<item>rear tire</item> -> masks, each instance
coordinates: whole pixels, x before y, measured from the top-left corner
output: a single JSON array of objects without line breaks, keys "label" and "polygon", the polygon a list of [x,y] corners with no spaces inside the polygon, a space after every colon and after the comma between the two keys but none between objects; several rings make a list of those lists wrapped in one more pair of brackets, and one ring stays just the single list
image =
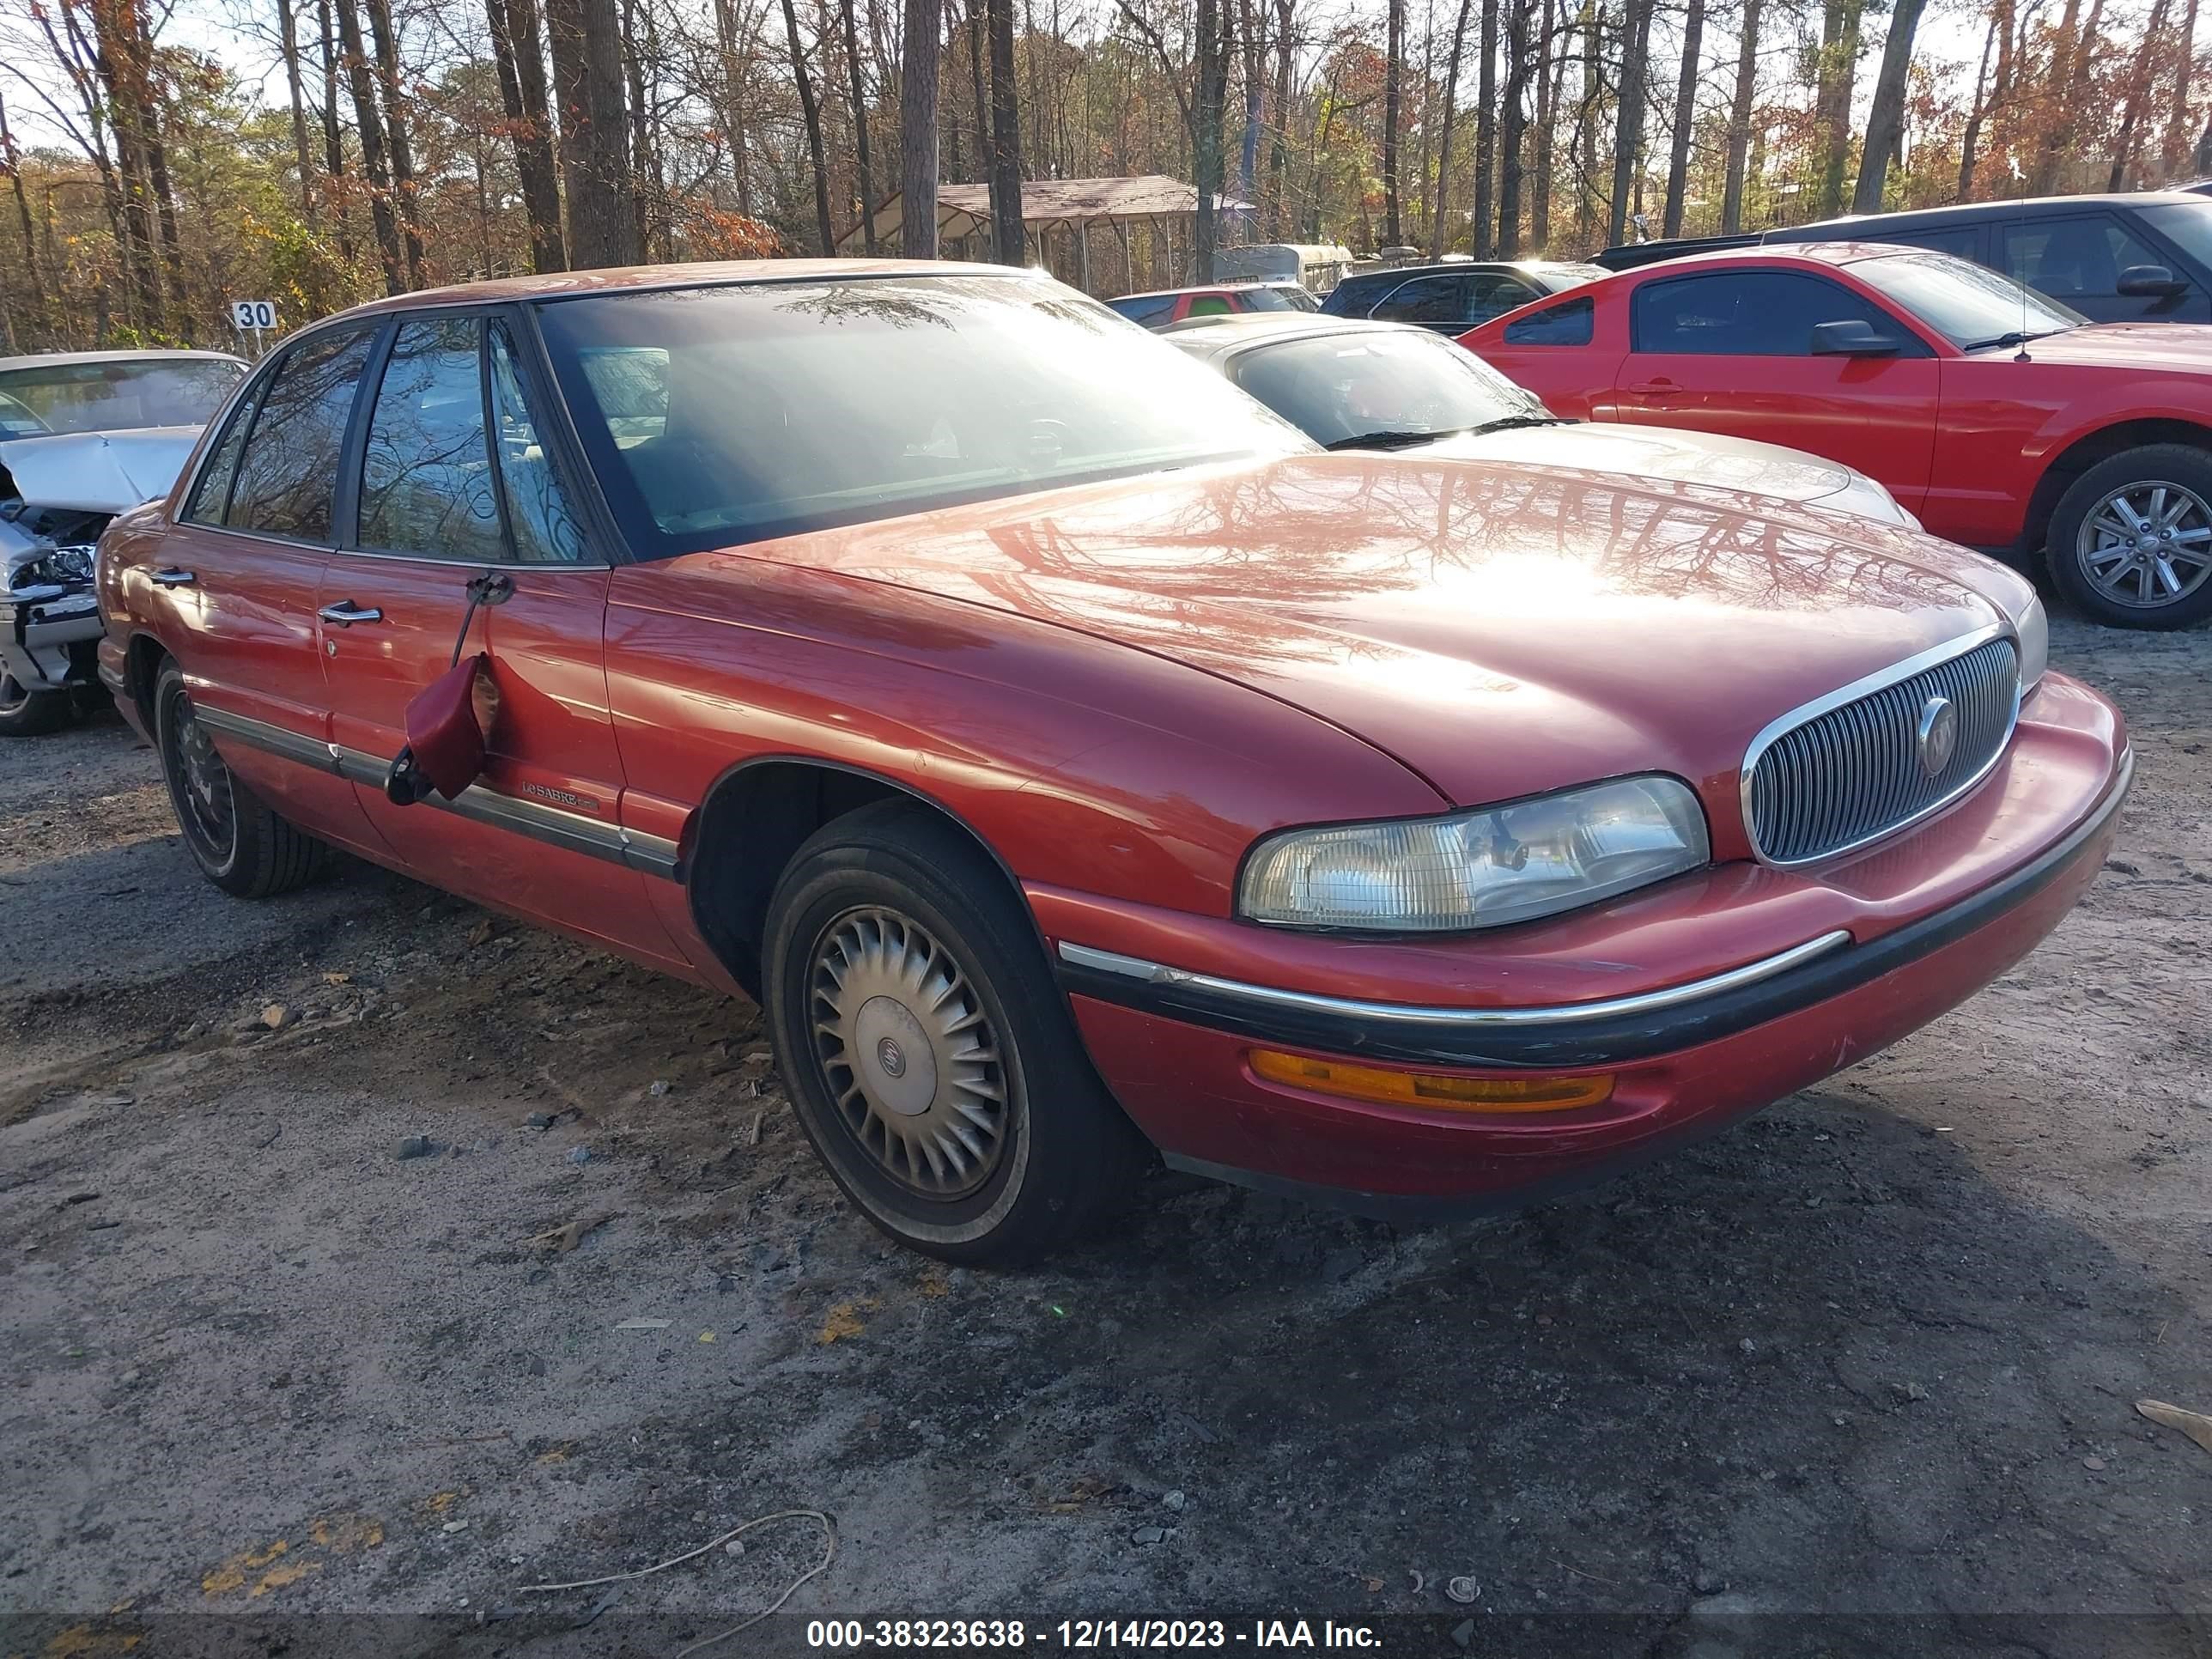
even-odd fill
[{"label": "rear tire", "polygon": [[157,675],[153,701],[155,737],[167,787],[185,845],[206,877],[222,890],[239,897],[264,898],[295,890],[313,879],[325,867],[328,848],[277,814],[231,772],[194,716],[181,669],[168,660]]},{"label": "rear tire", "polygon": [[2212,454],[2184,444],[2159,444],[2124,452],[2089,468],[2065,491],[2052,517],[2047,545],[2051,573],[2057,588],[2084,614],[2108,626],[2164,631],[2191,627],[2212,616]]},{"label": "rear tire", "polygon": [[1085,1054],[1030,921],[998,868],[957,830],[920,805],[889,800],[829,823],[799,848],[780,879],[768,909],[762,979],[771,1038],[800,1124],[839,1187],[870,1221],[902,1244],[950,1261],[972,1263],[1032,1259],[1080,1235],[1123,1202],[1149,1158],[1149,1147],[1109,1097]]},{"label": "rear tire", "polygon": [[27,737],[52,732],[70,724],[76,712],[70,692],[36,691],[25,687],[12,677],[0,673],[0,737]]}]

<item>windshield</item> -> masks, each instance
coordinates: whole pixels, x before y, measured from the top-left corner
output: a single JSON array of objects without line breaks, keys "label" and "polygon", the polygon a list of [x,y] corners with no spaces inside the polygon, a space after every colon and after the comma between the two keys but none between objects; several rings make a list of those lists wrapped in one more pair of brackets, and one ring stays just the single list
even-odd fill
[{"label": "windshield", "polygon": [[1457,344],[1421,330],[1372,329],[1313,335],[1249,349],[1235,355],[1229,372],[1238,386],[1324,446],[1382,434],[1439,435],[1504,421],[1550,418],[1541,402]]},{"label": "windshield", "polygon": [[2184,203],[2167,203],[2144,206],[2138,210],[2146,222],[2154,230],[2170,240],[2202,268],[2212,268],[2212,201],[2200,198]]},{"label": "windshield", "polygon": [[165,426],[205,424],[245,374],[244,365],[221,359],[147,359],[40,363],[0,372],[0,422],[12,423],[21,419],[10,404],[27,408],[49,433],[112,431]]},{"label": "windshield", "polygon": [[1908,252],[1855,261],[1848,269],[1854,274],[1961,349],[2007,343],[2076,327],[2088,320],[2081,314],[1989,268],[1953,256],[1930,252]]},{"label": "windshield", "polygon": [[1101,306],[1058,284],[1033,278],[963,275],[733,285],[608,295],[543,305],[542,326],[556,372],[601,483],[639,554],[669,555],[1122,475],[1306,448],[1299,436],[1168,344],[1149,340]]}]

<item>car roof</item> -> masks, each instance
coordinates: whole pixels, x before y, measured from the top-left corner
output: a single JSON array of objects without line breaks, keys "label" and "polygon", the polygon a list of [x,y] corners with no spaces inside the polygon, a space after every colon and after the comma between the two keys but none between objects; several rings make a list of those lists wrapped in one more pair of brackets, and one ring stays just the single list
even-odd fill
[{"label": "car roof", "polygon": [[1996,199],[1877,215],[1846,216],[1796,227],[1778,228],[1764,233],[1768,241],[1848,238],[1855,229],[1876,225],[1890,228],[2102,207],[2137,206],[2165,203],[2181,204],[2201,198],[2183,189]]},{"label": "car roof", "polygon": [[0,358],[0,373],[40,367],[65,367],[107,362],[178,361],[192,362],[224,362],[246,367],[243,360],[228,353],[212,350],[178,349],[112,349],[33,354]]},{"label": "car roof", "polygon": [[1474,260],[1463,257],[1443,261],[1429,261],[1355,272],[1342,280],[1346,283],[1372,283],[1390,278],[1407,278],[1435,274],[1498,273],[1571,270],[1589,265],[1587,261],[1541,258],[1504,260]]},{"label": "car roof", "polygon": [[1045,281],[1042,271],[1000,264],[937,260],[812,258],[809,259],[759,259],[636,266],[487,279],[381,298],[357,306],[341,315],[361,316],[444,305],[553,300],[600,294],[753,283],[779,283],[905,276],[990,276],[1015,280]]},{"label": "car roof", "polygon": [[1159,331],[1159,336],[1194,356],[1218,356],[1236,349],[1289,339],[1358,333],[1388,332],[1427,336],[1431,332],[1416,325],[1385,320],[1342,317],[1316,313],[1269,313],[1239,318],[1211,318]]},{"label": "car roof", "polygon": [[1292,278],[1285,277],[1276,279],[1242,279],[1152,290],[1137,291],[1112,296],[1108,304],[1134,300],[1174,297],[1188,294],[1199,295],[1245,291],[1263,289],[1299,286]]},{"label": "car roof", "polygon": [[1931,250],[1885,242],[1830,240],[1771,245],[1735,246],[1705,250],[1632,267],[1624,271],[1608,273],[1607,281],[1627,276],[1641,278],[1678,272],[1685,268],[1746,264],[1757,265],[1821,264],[1842,266],[1871,259],[1929,254]]}]

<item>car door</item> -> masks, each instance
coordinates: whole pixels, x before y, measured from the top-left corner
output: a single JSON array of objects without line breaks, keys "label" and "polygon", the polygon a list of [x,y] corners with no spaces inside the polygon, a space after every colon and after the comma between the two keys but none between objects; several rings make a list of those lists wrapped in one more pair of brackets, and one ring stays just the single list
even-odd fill
[{"label": "car door", "polygon": [[[433,310],[400,317],[374,364],[357,453],[350,527],[325,571],[319,615],[333,741],[347,758],[362,811],[408,868],[454,890],[672,963],[683,959],[646,904],[639,846],[621,830],[622,772],[607,706],[602,638],[610,564],[580,526],[532,410],[543,407],[511,318],[498,310]],[[462,655],[485,653],[496,696],[480,780],[458,797],[398,805],[385,795],[383,774],[406,741],[406,707],[453,659],[458,640]],[[484,600],[471,609],[472,580]]]},{"label": "car door", "polygon": [[[2204,321],[2212,315],[2212,297],[2167,251],[2155,245],[2112,212],[2095,211],[2058,216],[2031,216],[2004,224],[1996,234],[2001,251],[1999,268],[2032,288],[2099,322],[2137,321]],[[2166,294],[2126,294],[2120,291],[2122,274],[2136,267],[2162,267],[2182,285]]]},{"label": "car door", "polygon": [[334,535],[336,488],[360,383],[378,330],[367,324],[319,329],[286,347],[234,405],[222,431],[188,486],[181,510],[165,536],[148,601],[156,632],[183,669],[197,713],[234,773],[288,817],[313,832],[360,849],[377,844],[350,787],[333,770],[316,606]]},{"label": "car door", "polygon": [[[1630,346],[1602,418],[1720,433],[1794,447],[1856,467],[1887,485],[1907,508],[1917,510],[1928,489],[1939,401],[1939,369],[1932,350],[1914,328],[1864,296],[1824,276],[1800,270],[1725,269],[1710,272],[1645,280],[1630,295]],[[1863,320],[1899,347],[1887,356],[1821,356],[1812,350],[1814,327],[1824,322]]]},{"label": "car door", "polygon": [[1465,330],[1472,276],[1469,272],[1436,273],[1413,277],[1398,285],[1366,313],[1372,319],[1413,324],[1454,336]]}]

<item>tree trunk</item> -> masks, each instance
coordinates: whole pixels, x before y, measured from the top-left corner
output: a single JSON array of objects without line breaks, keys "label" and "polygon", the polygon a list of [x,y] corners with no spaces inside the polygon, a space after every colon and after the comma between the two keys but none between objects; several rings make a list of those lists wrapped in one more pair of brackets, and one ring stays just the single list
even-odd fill
[{"label": "tree trunk", "polygon": [[636,206],[629,172],[620,34],[615,0],[547,0],[546,16],[559,111],[559,143],[568,211],[567,250],[573,270],[634,264],[641,258]]},{"label": "tree trunk", "polygon": [[280,30],[281,46],[290,103],[290,117],[298,177],[298,193],[303,221],[313,228],[318,220],[313,152],[309,138],[297,27],[294,0],[276,0]]},{"label": "tree trunk", "polygon": [[1239,41],[1243,54],[1243,124],[1240,141],[1238,196],[1247,203],[1257,203],[1258,143],[1265,111],[1267,10],[1266,0],[1238,0]]},{"label": "tree trunk", "polygon": [[938,195],[939,178],[939,118],[941,40],[945,10],[939,0],[904,0],[904,54],[901,67],[901,131],[902,252],[909,258],[939,258]]},{"label": "tree trunk", "polygon": [[2092,58],[2102,0],[2094,0],[2087,31],[2081,30],[2079,0],[2067,0],[2053,46],[2045,86],[2047,115],[2031,176],[2033,194],[2052,194],[2063,160],[2072,146],[2075,128],[2075,113],[2069,100],[2078,64],[2087,64]]},{"label": "tree trunk", "polygon": [[336,0],[341,41],[354,102],[365,179],[369,188],[372,218],[379,246],[387,294],[398,295],[408,291],[407,270],[393,204],[381,118],[377,108],[373,82],[354,0]]},{"label": "tree trunk", "polygon": [[1609,244],[1619,245],[1627,238],[1631,201],[1641,167],[1649,45],[1655,0],[1628,0],[1623,20],[1623,36],[1607,232]]},{"label": "tree trunk", "polygon": [[1269,199],[1271,234],[1281,238],[1295,234],[1288,198],[1289,129],[1295,112],[1292,100],[1292,70],[1295,39],[1293,26],[1294,0],[1275,0],[1274,137],[1271,149]]},{"label": "tree trunk", "polygon": [[719,117],[730,148],[732,173],[740,214],[749,218],[753,216],[749,151],[745,132],[744,73],[750,67],[750,54],[742,49],[734,0],[714,0],[722,72],[719,78],[721,102]]},{"label": "tree trunk", "polygon": [[[324,171],[334,184],[345,177],[345,162],[339,116],[339,52],[334,35],[330,0],[317,0],[322,88],[320,112],[324,144]],[[354,258],[350,213],[342,196],[333,204],[342,259],[349,268]]]},{"label": "tree trunk", "polygon": [[986,0],[990,67],[991,127],[990,161],[994,253],[997,263],[1019,267],[1028,263],[1022,203],[1022,170],[1018,103],[1014,68],[1012,0]]},{"label": "tree trunk", "polygon": [[[1705,10],[1705,0],[1687,0],[1680,69],[1670,140],[1669,167],[1662,212],[1662,236],[1671,238],[1681,235],[1688,163],[1695,120],[1700,54]],[[1899,0],[1899,4],[1917,3],[1917,0]]]},{"label": "tree trunk", "polygon": [[802,111],[812,177],[818,252],[824,258],[835,254],[835,240],[819,107],[801,41],[793,0],[781,0],[790,62]]},{"label": "tree trunk", "polygon": [[635,0],[621,0],[618,19],[622,64],[627,91],[631,183],[638,223],[639,258],[652,258],[657,233],[665,245],[665,198],[657,153],[653,141],[652,114],[644,74],[647,52],[650,50],[651,15],[647,19],[648,46],[641,50],[635,37]]},{"label": "tree trunk", "polygon": [[994,252],[996,246],[997,204],[997,181],[991,161],[989,98],[985,65],[988,25],[984,9],[985,0],[964,0],[967,43],[972,87],[976,155],[975,171],[988,191]]},{"label": "tree trunk", "polygon": [[[858,42],[854,0],[839,0],[854,131],[858,186],[862,203],[862,222],[865,252],[873,258],[879,251],[873,220],[877,202],[869,131],[869,110]],[[926,32],[933,39],[933,27]]]},{"label": "tree trunk", "polygon": [[2130,73],[2120,125],[2114,141],[2114,151],[2106,188],[2112,192],[2121,191],[2126,178],[2145,104],[2148,100],[2152,76],[2151,61],[2154,48],[2160,44],[2165,21],[2166,0],[2154,0],[2143,37]]},{"label": "tree trunk", "polygon": [[1577,181],[1576,222],[1577,239],[1586,240],[1593,230],[1593,201],[1597,182],[1596,137],[1601,92],[1601,40],[1604,16],[1603,0],[1583,0],[1577,112],[1569,149]]},{"label": "tree trunk", "polygon": [[1453,146],[1457,118],[1456,94],[1459,82],[1464,41],[1472,0],[1460,0],[1446,66],[1442,131],[1439,139],[1435,207],[1432,214],[1428,250],[1431,260],[1439,258],[1449,240],[1448,227]]},{"label": "tree trunk", "polygon": [[1972,198],[1980,135],[1989,108],[1988,75],[1999,28],[1999,13],[1992,12],[1977,75],[1968,118],[1962,132],[1960,167],[1954,200],[1963,203]]},{"label": "tree trunk", "polygon": [[141,326],[157,331],[163,328],[163,297],[156,252],[153,192],[147,176],[144,125],[149,99],[143,84],[144,67],[138,57],[139,33],[132,0],[100,0],[90,9],[96,48],[95,67],[105,91],[115,144],[115,170],[121,191],[126,261]]},{"label": "tree trunk", "polygon": [[1542,48],[1535,66],[1537,106],[1533,143],[1530,213],[1530,247],[1538,255],[1547,251],[1549,240],[1555,132],[1567,54],[1558,49],[1562,43],[1555,39],[1555,29],[1560,29],[1559,0],[1544,0],[1540,25]]},{"label": "tree trunk", "polygon": [[1386,214],[1381,239],[1384,246],[1401,246],[1400,135],[1405,18],[1405,0],[1388,0],[1388,28],[1385,77],[1384,131],[1382,148]]},{"label": "tree trunk", "polygon": [[1498,30],[1498,0],[1481,0],[1478,49],[1478,101],[1474,148],[1474,175],[1473,194],[1473,253],[1477,259],[1488,258],[1492,253],[1497,135],[1497,91],[1495,67]]},{"label": "tree trunk", "polygon": [[1821,150],[1814,205],[1815,217],[1832,217],[1841,211],[1844,199],[1844,181],[1848,168],[1851,107],[1859,49],[1863,0],[1826,0],[1814,111],[1814,124]]},{"label": "tree trunk", "polygon": [[1212,283],[1218,229],[1218,208],[1224,179],[1222,125],[1231,45],[1224,27],[1221,0],[1194,0],[1198,83],[1193,106],[1194,169],[1197,196],[1194,229],[1194,281],[1201,283]]},{"label": "tree trunk", "polygon": [[1720,234],[1733,236],[1741,233],[1747,161],[1757,78],[1757,58],[1763,0],[1744,0],[1740,33],[1738,55],[1728,133]]},{"label": "tree trunk", "polygon": [[2175,58],[2172,102],[2160,146],[2160,176],[2169,181],[2179,171],[2187,155],[2187,135],[2199,0],[2187,0]]},{"label": "tree trunk", "polygon": [[427,285],[416,178],[406,117],[406,98],[401,85],[400,66],[388,0],[365,0],[378,66],[378,76],[387,131],[387,149],[396,211],[404,240],[408,280],[412,289]]},{"label": "tree trunk", "polygon": [[1887,173],[1899,154],[1911,51],[1923,0],[1895,0],[1869,112],[1852,204],[1854,213],[1872,214],[1881,212]]},{"label": "tree trunk", "polygon": [[9,125],[4,103],[0,103],[0,170],[4,170],[9,181],[19,222],[27,273],[31,289],[36,323],[43,332],[51,331],[52,320],[32,215],[20,168],[20,158],[13,133]]},{"label": "tree trunk", "polygon": [[1533,0],[1508,0],[1505,18],[1506,71],[1501,114],[1497,257],[1508,259],[1518,257],[1521,242],[1520,226],[1524,178],[1523,152],[1528,123],[1527,99],[1533,68],[1528,33]]},{"label": "tree trunk", "polygon": [[486,0],[486,10],[502,100],[514,150],[517,173],[530,232],[532,270],[542,274],[567,268],[561,230],[558,184],[546,112],[544,63],[533,0]]}]

